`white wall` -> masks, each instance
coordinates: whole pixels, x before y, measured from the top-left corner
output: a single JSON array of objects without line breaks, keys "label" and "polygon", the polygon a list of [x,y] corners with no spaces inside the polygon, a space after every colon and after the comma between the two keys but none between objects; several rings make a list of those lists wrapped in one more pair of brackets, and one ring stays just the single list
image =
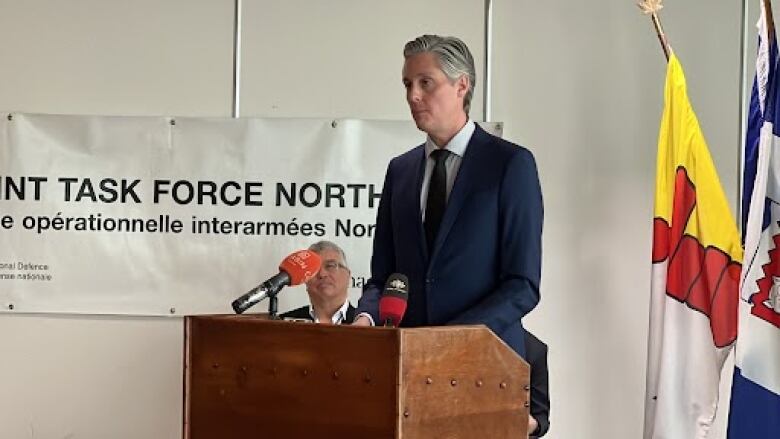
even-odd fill
[{"label": "white wall", "polygon": [[13,111],[78,114],[129,115],[231,116],[233,1],[216,2],[177,0],[135,0],[130,2],[93,0],[78,0],[63,2],[47,0],[14,1],[0,0],[0,35],[7,42],[0,47],[0,106]]},{"label": "white wall", "polygon": [[36,438],[98,439],[119,438],[181,438],[182,412],[182,320],[138,317],[31,315],[7,315],[0,316],[0,339],[2,343],[2,360],[0,367],[0,437],[9,439]]},{"label": "white wall", "polygon": [[[306,0],[268,1],[244,1],[241,117],[351,117],[369,119],[409,119],[400,77],[403,58],[401,50],[405,42],[422,33],[457,34],[470,43],[477,64],[484,64],[483,2],[473,0],[396,1],[390,2],[347,0],[316,2]],[[475,91],[473,114],[482,114],[482,89]]]},{"label": "white wall", "polygon": [[[526,324],[550,344],[552,411],[550,438],[628,438],[641,437],[649,289],[652,200],[657,130],[660,119],[665,63],[649,19],[639,13],[633,1],[577,2],[494,0],[493,119],[505,122],[505,137],[530,148],[537,157],[545,200],[543,299]],[[184,1],[54,0],[0,1],[0,110],[81,114],[227,116],[231,115],[233,2]],[[1,347],[0,437],[17,438],[173,438],[181,436],[181,320],[108,316],[1,315],[0,322]],[[403,42],[423,32],[460,35],[472,46],[478,63],[484,61],[482,0],[373,2],[345,0],[327,2],[244,0],[241,116],[408,118],[400,82]],[[688,76],[690,93],[728,195],[735,206],[737,182],[740,6],[735,2],[692,1],[667,3],[661,18]],[[472,115],[482,115],[482,86],[480,79]],[[723,437],[722,420],[712,437]]]}]

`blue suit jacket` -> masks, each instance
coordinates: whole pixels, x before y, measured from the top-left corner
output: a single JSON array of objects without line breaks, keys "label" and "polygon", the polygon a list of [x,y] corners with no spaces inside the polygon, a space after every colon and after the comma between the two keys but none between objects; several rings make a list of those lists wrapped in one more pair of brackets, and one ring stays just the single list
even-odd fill
[{"label": "blue suit jacket", "polygon": [[525,355],[524,332],[520,319],[538,304],[541,269],[541,239],[543,216],[542,196],[534,157],[528,150],[489,134],[477,126],[460,165],[433,248],[427,248],[420,208],[420,196],[426,158],[423,145],[391,160],[388,166],[377,216],[370,278],[359,303],[357,313],[368,312],[378,322],[378,301],[389,274],[400,273],[409,277],[409,305],[400,326],[424,326],[458,324],[485,324],[521,356]]}]

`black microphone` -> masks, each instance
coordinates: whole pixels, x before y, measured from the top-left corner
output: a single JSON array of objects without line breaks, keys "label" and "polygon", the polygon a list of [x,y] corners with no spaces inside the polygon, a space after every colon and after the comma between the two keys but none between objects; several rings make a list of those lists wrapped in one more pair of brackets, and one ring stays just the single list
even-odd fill
[{"label": "black microphone", "polygon": [[407,276],[398,273],[394,273],[389,276],[386,282],[385,288],[380,299],[379,306],[379,311],[380,321],[384,322],[384,326],[396,327],[399,325],[406,311],[409,291],[409,285]]},{"label": "black microphone", "polygon": [[233,301],[231,305],[236,314],[240,314],[261,301],[278,293],[284,286],[289,285],[290,278],[288,274],[282,271],[276,275],[259,285],[253,288],[245,294]]},{"label": "black microphone", "polygon": [[321,264],[321,260],[318,254],[308,250],[303,250],[294,253],[286,257],[279,266],[279,273],[248,292],[232,302],[231,305],[233,309],[237,314],[241,314],[247,309],[268,297],[275,296],[284,286],[291,285],[297,285],[307,281],[319,271]]}]

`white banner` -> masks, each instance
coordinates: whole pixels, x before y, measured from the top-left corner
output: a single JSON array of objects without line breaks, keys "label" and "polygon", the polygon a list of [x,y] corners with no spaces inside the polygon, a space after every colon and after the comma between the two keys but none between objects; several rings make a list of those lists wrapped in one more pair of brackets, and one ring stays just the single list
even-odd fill
[{"label": "white banner", "polygon": [[[29,115],[4,113],[0,122],[0,307],[7,312],[46,312],[149,315],[231,313],[230,301],[278,272],[277,265],[287,255],[323,238],[344,247],[353,276],[350,294],[354,301],[368,275],[375,213],[388,160],[425,140],[411,122],[305,119],[221,119]],[[308,302],[303,286],[285,289],[279,296],[280,312]],[[487,130],[497,134],[499,124],[482,124]],[[267,304],[262,302],[251,311],[266,312]]]}]

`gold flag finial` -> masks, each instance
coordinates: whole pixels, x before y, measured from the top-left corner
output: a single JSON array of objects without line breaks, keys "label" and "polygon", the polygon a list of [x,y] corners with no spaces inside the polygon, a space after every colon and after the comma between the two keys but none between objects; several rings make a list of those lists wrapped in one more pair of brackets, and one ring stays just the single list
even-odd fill
[{"label": "gold flag finial", "polygon": [[663,8],[662,0],[642,0],[636,4],[641,9],[644,14],[655,14]]}]

